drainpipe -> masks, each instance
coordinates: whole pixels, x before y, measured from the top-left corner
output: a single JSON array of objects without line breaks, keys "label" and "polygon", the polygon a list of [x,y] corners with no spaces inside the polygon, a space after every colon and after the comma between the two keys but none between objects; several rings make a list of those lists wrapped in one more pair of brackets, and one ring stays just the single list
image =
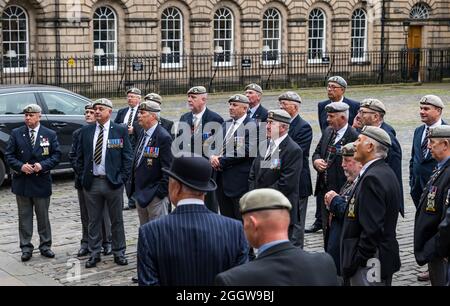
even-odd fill
[{"label": "drainpipe", "polygon": [[386,10],[386,6],[385,8],[386,1],[382,0],[381,24],[381,28],[380,49],[380,56],[381,60],[380,75],[380,83],[384,83],[384,74],[385,54],[385,30]]},{"label": "drainpipe", "polygon": [[56,60],[55,66],[55,70],[56,86],[60,86],[61,74],[61,56],[60,35],[60,30],[59,32],[60,24],[60,2],[59,0],[55,0],[55,19],[54,23],[55,29],[55,62]]}]

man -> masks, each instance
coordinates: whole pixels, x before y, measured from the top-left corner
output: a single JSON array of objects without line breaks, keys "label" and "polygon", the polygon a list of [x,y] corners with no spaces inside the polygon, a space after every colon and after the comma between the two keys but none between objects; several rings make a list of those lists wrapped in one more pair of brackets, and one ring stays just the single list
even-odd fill
[{"label": "man", "polygon": [[411,196],[416,207],[418,206],[421,195],[424,188],[431,175],[431,174],[437,163],[435,159],[431,157],[431,153],[428,147],[428,131],[432,128],[446,124],[442,119],[442,113],[444,106],[444,104],[440,98],[434,95],[426,95],[420,99],[420,114],[421,120],[424,124],[415,129],[414,134],[409,167],[410,171],[410,176],[409,180]]},{"label": "man", "polygon": [[358,102],[344,97],[345,92],[347,87],[347,83],[343,77],[337,76],[333,76],[328,79],[327,88],[328,100],[323,101],[318,103],[318,118],[321,131],[324,131],[328,125],[327,118],[327,113],[325,107],[331,103],[342,102],[348,104],[349,110],[348,123],[352,124],[358,112],[360,105]]},{"label": "man", "polygon": [[384,117],[386,113],[386,108],[382,102],[377,99],[370,98],[368,99],[364,99],[361,103],[361,107],[358,114],[359,115],[363,126],[375,126],[381,128],[387,132],[391,139],[391,145],[386,158],[386,162],[393,170],[396,175],[398,181],[401,188],[401,193],[400,212],[403,217],[404,215],[404,201],[403,192],[402,169],[401,162],[402,164],[402,149],[396,137],[395,138],[396,132],[391,126],[384,122]]},{"label": "man", "polygon": [[[229,98],[229,112],[231,119],[226,121],[223,125],[222,151],[217,155],[211,155],[210,160],[211,165],[218,174],[217,176],[218,186],[216,193],[219,204],[221,214],[228,217],[241,220],[241,216],[239,210],[239,198],[248,191],[248,179],[250,170],[256,151],[256,126],[252,120],[247,116],[247,112],[249,105],[249,101],[246,96],[239,94],[235,94]],[[253,148],[253,155],[250,153]]]},{"label": "man", "polygon": [[291,203],[281,192],[268,188],[263,188],[248,192],[240,199],[240,206],[243,217],[245,234],[251,246],[258,249],[258,255],[255,260],[218,274],[215,279],[216,285],[227,286],[332,286],[338,285],[335,267],[329,255],[325,254],[318,254],[306,252],[299,248],[294,247],[288,239],[288,227],[290,223],[290,215]]},{"label": "man", "polygon": [[252,83],[245,87],[244,92],[245,90],[245,95],[249,101],[249,117],[253,119],[258,123],[267,121],[268,113],[267,109],[261,105],[261,101],[263,92],[261,87],[258,84]]},{"label": "man", "polygon": [[[160,116],[160,120],[159,124],[167,131],[172,138],[174,138],[174,135],[172,131],[173,125],[174,124],[173,121],[167,119]],[[149,93],[144,97],[144,101],[152,101],[158,103],[161,107],[162,101],[162,97],[159,95],[155,93]]]},{"label": "man", "polygon": [[313,133],[310,124],[301,117],[299,113],[302,101],[300,96],[296,92],[289,91],[282,94],[278,97],[280,108],[288,112],[291,117],[288,134],[292,139],[302,149],[303,155],[302,169],[300,174],[299,195],[299,222],[298,226],[299,232],[299,246],[303,248],[305,224],[308,198],[312,193],[312,185],[309,164],[309,156]]},{"label": "man", "polygon": [[52,184],[50,172],[60,161],[61,153],[56,133],[40,124],[42,108],[35,104],[30,104],[23,109],[25,126],[15,128],[12,132],[5,152],[6,162],[12,170],[12,191],[15,195],[18,207],[20,247],[22,251],[21,260],[25,262],[31,259],[34,247],[31,242],[33,231],[33,208],[36,216],[40,240],[39,251],[44,257],[53,258],[55,255],[51,249],[52,240],[51,229],[48,212],[52,190]]},{"label": "man", "polygon": [[299,226],[299,186],[303,160],[302,155],[302,149],[290,138],[288,134],[291,117],[286,111],[278,109],[269,111],[266,129],[268,138],[263,144],[267,149],[263,156],[259,155],[255,159],[252,166],[249,177],[249,190],[264,188],[271,188],[281,191],[289,200],[292,207],[290,214],[291,215],[288,234],[291,242],[296,246],[300,246],[302,237]]},{"label": "man", "polygon": [[[183,129],[182,133],[178,131],[177,138],[189,130],[189,136],[184,135],[189,141],[180,147],[180,150],[201,155],[209,159],[203,151],[203,145],[206,140],[220,131],[218,128],[205,129],[208,124],[217,123],[221,127],[224,121],[220,115],[212,111],[206,106],[208,95],[205,87],[201,86],[196,86],[189,89],[187,93],[188,97],[187,105],[190,111],[182,115],[179,121],[179,125],[187,125],[190,129]],[[215,192],[208,192],[206,196],[205,203],[206,207],[214,212],[218,212],[218,202],[215,196]],[[213,178],[214,180],[217,174],[213,172]]]},{"label": "man", "polygon": [[114,262],[121,266],[129,264],[125,256],[126,245],[122,211],[123,199],[123,188],[129,176],[132,162],[132,151],[127,128],[110,121],[113,106],[111,101],[105,98],[96,100],[93,104],[97,124],[84,126],[80,132],[79,145],[77,152],[77,173],[81,173],[81,182],[85,195],[89,218],[88,236],[89,236],[88,244],[91,255],[86,264],[86,268],[95,267],[100,260],[101,241],[100,228],[105,204],[108,209],[111,220],[112,242],[112,250],[114,257]]},{"label": "man", "polygon": [[[347,180],[344,171],[341,166],[342,162],[341,150],[344,145],[357,139],[358,133],[348,123],[349,105],[342,102],[329,103],[325,108],[327,115],[327,121],[329,125],[324,131],[312,157],[313,167],[317,172],[317,176],[315,192],[316,200],[316,207],[320,207],[320,218],[324,236],[324,246],[327,251],[327,238],[325,235],[328,225],[329,214],[325,207],[324,196],[329,190],[340,190]],[[313,230],[317,223],[314,223],[309,231]]]},{"label": "man", "polygon": [[448,263],[446,260],[447,254],[440,252],[439,247],[439,225],[444,218],[449,203],[450,195],[450,126],[442,125],[431,129],[428,136],[428,148],[433,158],[437,161],[437,165],[425,187],[419,202],[415,216],[414,237],[414,252],[417,263],[420,265],[428,264],[429,275],[432,286],[445,286],[447,279],[447,267]]},{"label": "man", "polygon": [[177,207],[172,213],[164,217],[149,222],[139,228],[137,268],[139,279],[139,285],[166,286],[209,286],[213,285],[215,275],[247,261],[248,247],[241,222],[222,216],[212,212],[204,206],[205,193],[216,188],[215,182],[211,179],[212,169],[208,161],[200,156],[174,158],[171,168],[162,170],[169,174],[169,200]]},{"label": "man", "polygon": [[448,261],[450,258],[450,208],[449,206],[450,202],[450,198],[447,198],[446,203],[446,211],[443,220],[439,226],[439,240],[438,244],[439,248],[439,254],[442,256],[447,258],[447,281],[446,285],[450,287],[450,264],[449,266]]},{"label": "man", "polygon": [[347,204],[348,197],[356,183],[356,178],[362,168],[362,164],[354,159],[354,142],[345,145],[342,149],[342,167],[347,178],[347,181],[338,194],[333,190],[326,193],[324,198],[326,207],[330,214],[328,231],[324,234],[327,238],[327,252],[333,257],[339,276],[340,274],[340,238],[342,230],[342,225],[345,211]]},{"label": "man", "polygon": [[356,184],[349,196],[349,200],[344,216],[341,239],[341,263],[342,277],[353,286],[391,286],[392,274],[400,269],[399,245],[396,236],[396,228],[399,210],[399,204],[401,197],[401,190],[393,170],[386,164],[384,160],[391,145],[391,139],[387,132],[380,128],[371,126],[365,126],[355,143],[354,159],[364,165],[358,176]]},{"label": "man", "polygon": [[172,139],[170,135],[159,123],[159,116],[161,109],[158,103],[151,101],[143,101],[138,108],[138,121],[143,131],[135,151],[132,165],[131,177],[126,186],[127,194],[133,194],[136,201],[139,219],[141,226],[149,221],[160,217],[167,214],[169,202],[167,198],[168,192],[168,176],[162,172],[162,168],[169,168],[173,158],[171,150]]},{"label": "man", "polygon": [[[71,150],[69,153],[69,158],[75,173],[75,187],[77,191],[80,209],[80,214],[82,226],[82,234],[81,245],[77,255],[79,257],[85,256],[89,254],[88,245],[88,232],[89,218],[86,205],[86,201],[81,183],[81,173],[77,173],[76,160],[76,156],[79,144],[79,135],[81,131],[81,127],[73,132],[72,137],[72,145]],[[102,225],[102,243],[104,255],[111,255],[112,253],[111,241],[112,237],[111,230],[111,224],[108,211],[105,206]],[[85,104],[85,120],[87,124],[93,124],[96,122],[94,109],[92,103]]]},{"label": "man", "polygon": [[[134,150],[138,139],[137,139],[141,133],[141,129],[138,123],[137,118],[138,107],[141,101],[141,90],[133,87],[127,90],[127,99],[128,107],[121,108],[118,112],[116,118],[114,119],[114,123],[121,124],[125,125],[127,127],[132,150]],[[124,207],[124,210],[135,209],[136,207],[135,201],[131,194],[128,197],[128,205]]]}]

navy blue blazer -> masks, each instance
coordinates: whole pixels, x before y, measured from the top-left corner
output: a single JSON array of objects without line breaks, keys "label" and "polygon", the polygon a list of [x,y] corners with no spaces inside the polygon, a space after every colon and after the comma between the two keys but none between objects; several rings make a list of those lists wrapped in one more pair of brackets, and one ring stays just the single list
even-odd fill
[{"label": "navy blue blazer", "polygon": [[140,227],[137,251],[137,266],[139,285],[190,286],[210,286],[214,284],[214,279],[217,274],[247,261],[249,248],[244,233],[241,221],[231,219],[214,213],[203,205],[188,204],[177,207],[173,212],[166,216],[149,222]]},{"label": "navy blue blazer", "polygon": [[[133,134],[129,135],[130,141],[134,149],[134,147],[138,140],[138,138],[142,131],[142,127],[139,125],[138,120],[138,115],[136,110],[136,113],[134,117],[132,125],[133,127]],[[114,120],[114,123],[121,124],[123,124],[123,121],[128,111],[129,107],[129,106],[119,109],[117,115]]]},{"label": "navy blue blazer", "polygon": [[[421,146],[422,136],[425,129],[425,123],[415,129],[413,139],[410,162],[409,163],[409,179],[410,193],[414,203],[417,208],[420,198],[424,188],[430,177],[433,170],[437,164],[436,160],[432,157],[429,151],[425,159],[423,156]],[[442,124],[446,124],[444,121]]]},{"label": "navy blue blazer", "polygon": [[[325,106],[331,103],[330,99],[325,101],[319,102],[318,107],[318,118],[321,131],[324,131],[328,124],[326,118],[327,120],[327,113],[325,110]],[[350,106],[349,111],[349,117],[348,122],[350,126],[353,124],[353,121],[356,116],[358,112],[360,107],[360,103],[356,101],[344,97],[343,102],[349,105]]]},{"label": "navy blue blazer", "polygon": [[79,128],[72,133],[72,144],[70,152],[68,157],[75,174],[75,180],[74,184],[76,189],[80,189],[82,188],[81,183],[81,177],[80,173],[77,172],[78,168],[76,166],[76,156],[79,144],[79,140],[80,136],[81,128]]},{"label": "navy blue blazer", "polygon": [[302,150],[303,154],[303,161],[301,173],[300,177],[299,192],[299,197],[301,198],[306,197],[312,195],[312,186],[310,169],[309,164],[309,158],[310,148],[313,136],[312,128],[309,123],[299,116],[298,116],[291,122],[288,133],[292,140],[298,144]]},{"label": "navy blue blazer", "polygon": [[[50,172],[60,161],[61,157],[61,152],[56,133],[52,130],[45,127],[41,124],[37,135],[34,148],[32,148],[28,129],[25,125],[12,130],[5,153],[6,161],[9,166],[13,171],[12,176],[12,192],[17,195],[27,197],[49,197],[52,193],[52,182]],[[27,175],[21,171],[22,165],[28,162],[30,165],[39,162],[43,169],[37,173]]]},{"label": "navy blue blazer", "polygon": [[[110,125],[108,139],[112,140],[113,139],[120,140],[121,146],[108,147],[107,145],[105,161],[105,165],[106,175],[112,189],[117,189],[124,185],[128,180],[130,173],[133,155],[127,129],[125,126],[110,122]],[[81,179],[82,187],[89,191],[91,187],[93,178],[93,141],[96,128],[96,124],[93,124],[82,127],[79,140],[80,144],[77,151],[76,162],[77,172],[81,174]]]},{"label": "navy blue blazer", "polygon": [[258,122],[266,122],[267,120],[268,114],[268,110],[260,104],[256,111],[255,112],[251,117],[251,119],[253,119]]},{"label": "navy blue blazer", "polygon": [[160,125],[158,124],[154,131],[150,141],[143,147],[158,148],[158,155],[152,154],[144,153],[138,166],[136,168],[137,157],[137,150],[146,131],[142,131],[135,149],[131,170],[131,175],[126,186],[126,191],[129,198],[132,194],[139,205],[145,209],[155,196],[161,199],[168,195],[168,175],[162,171],[162,168],[170,169],[173,157],[171,150],[172,139],[168,132]]}]

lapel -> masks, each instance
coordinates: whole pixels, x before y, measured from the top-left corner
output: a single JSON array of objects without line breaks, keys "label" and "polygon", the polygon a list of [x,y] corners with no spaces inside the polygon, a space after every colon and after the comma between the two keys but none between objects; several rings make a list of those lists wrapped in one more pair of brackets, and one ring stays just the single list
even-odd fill
[{"label": "lapel", "polygon": [[208,118],[209,114],[209,111],[207,107],[206,106],[205,111],[202,117],[201,123],[202,127],[205,126],[208,121],[209,117]]},{"label": "lapel", "polygon": [[296,127],[300,122],[300,115],[297,115],[291,123],[289,128],[289,132],[292,133],[296,128]]},{"label": "lapel", "polygon": [[93,142],[96,129],[96,123],[90,125],[86,132],[87,136],[87,139],[91,141],[87,141],[89,148],[88,146],[88,151],[91,156],[93,155],[93,150],[94,146]]},{"label": "lapel", "polygon": [[29,130],[27,126],[25,125],[22,129],[21,133],[22,131],[23,140],[25,144],[29,149],[30,152],[33,152],[33,149],[31,145],[31,140],[29,134]]},{"label": "lapel", "polygon": [[[155,129],[150,139],[149,140],[148,139],[146,145],[145,143],[143,149],[144,151],[145,147],[153,147],[157,145],[158,141],[157,139],[159,134],[159,129],[161,128],[160,124],[158,124]],[[139,163],[138,167],[140,167],[145,158],[143,155]]]},{"label": "lapel", "polygon": [[425,186],[424,190],[422,193],[421,198],[419,202],[419,207],[417,208],[417,212],[419,212],[421,207],[426,203],[426,200],[424,200],[428,195],[430,188],[439,178],[445,171],[450,165],[450,160],[447,160],[447,161],[441,168],[438,172],[431,175],[430,179]]},{"label": "lapel", "polygon": [[321,156],[324,158],[326,158],[327,150],[329,144],[331,140],[332,135],[334,130],[330,127],[327,127],[325,131],[324,138],[321,147]]},{"label": "lapel", "polygon": [[[38,151],[39,153],[40,148],[40,144],[43,137],[42,133],[43,129],[43,127],[44,126],[40,125],[39,130],[36,136],[35,144],[32,152],[34,153],[32,154],[37,156]],[[31,146],[31,141],[29,141],[29,142]],[[29,138],[29,134],[28,132],[28,136]]]},{"label": "lapel", "polygon": [[111,160],[111,154],[108,154],[109,151],[108,146],[108,140],[113,139],[114,139],[115,135],[115,131],[113,122],[111,120],[110,122],[110,126],[108,134],[107,143],[105,154],[105,168],[107,167],[106,165],[108,164],[113,165],[112,161]]},{"label": "lapel", "polygon": [[[288,144],[289,136],[287,136],[280,144],[275,150],[274,152],[278,150],[279,154],[278,156],[281,161],[281,156],[283,155]],[[272,173],[272,169],[268,168],[270,167],[265,167],[260,169],[260,179],[267,173]],[[261,164],[261,161],[264,161],[264,157],[261,157],[260,160],[261,160],[260,162]],[[268,160],[271,160],[272,156],[273,155],[271,155]]]},{"label": "lapel", "polygon": [[418,152],[420,162],[421,160],[421,162],[431,159],[429,149],[425,158],[423,157],[422,150],[422,136],[424,131],[426,127],[426,125],[425,124],[420,127],[419,127],[417,140],[416,141],[414,145],[416,146],[416,152]]}]

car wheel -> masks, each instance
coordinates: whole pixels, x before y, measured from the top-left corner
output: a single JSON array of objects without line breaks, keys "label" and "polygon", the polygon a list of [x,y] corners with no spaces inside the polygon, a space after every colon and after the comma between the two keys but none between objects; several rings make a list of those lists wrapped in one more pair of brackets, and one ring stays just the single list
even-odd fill
[{"label": "car wheel", "polygon": [[4,181],[5,175],[5,165],[2,159],[0,159],[0,187]]}]

